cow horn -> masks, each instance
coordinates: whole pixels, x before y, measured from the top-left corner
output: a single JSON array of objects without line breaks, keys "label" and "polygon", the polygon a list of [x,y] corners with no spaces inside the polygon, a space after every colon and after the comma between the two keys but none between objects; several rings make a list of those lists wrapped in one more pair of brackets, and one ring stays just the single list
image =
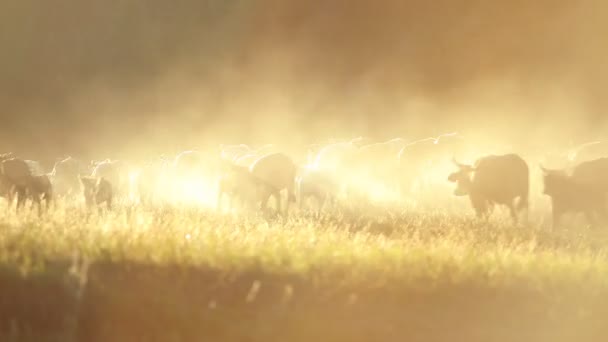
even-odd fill
[{"label": "cow horn", "polygon": [[471,167],[468,165],[466,165],[459,162],[457,160],[455,157],[452,157],[452,162],[457,166],[462,168],[465,167]]}]

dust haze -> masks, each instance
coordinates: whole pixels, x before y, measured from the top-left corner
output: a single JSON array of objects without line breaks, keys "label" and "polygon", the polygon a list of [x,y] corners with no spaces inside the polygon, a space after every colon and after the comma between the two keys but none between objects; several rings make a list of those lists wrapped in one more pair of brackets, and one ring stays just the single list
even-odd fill
[{"label": "dust haze", "polygon": [[149,1],[6,0],[0,6],[0,82],[1,150],[42,159],[68,154],[86,157],[126,156],[165,153],[223,143],[273,144],[303,144],[364,135],[380,141],[399,136],[412,139],[454,131],[480,140],[495,139],[517,146],[562,144],[606,138],[607,121],[608,51],[604,40],[608,30],[608,5],[603,1],[554,2],[549,0],[496,2],[480,1],[352,1],[207,0]]}]

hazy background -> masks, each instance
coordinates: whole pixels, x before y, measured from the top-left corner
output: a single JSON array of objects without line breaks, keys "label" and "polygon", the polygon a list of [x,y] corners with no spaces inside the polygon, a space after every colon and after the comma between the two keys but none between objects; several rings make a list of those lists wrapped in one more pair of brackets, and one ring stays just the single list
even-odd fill
[{"label": "hazy background", "polygon": [[0,151],[12,150],[33,159],[64,154],[101,157],[129,155],[136,152],[171,151],[215,143],[311,142],[325,138],[364,135],[380,140],[397,136],[413,138],[450,131],[520,143],[584,141],[606,136],[608,73],[608,2],[601,0],[580,1],[528,0],[497,1],[477,0],[450,1],[364,0],[172,0],[3,0],[0,4]]}]

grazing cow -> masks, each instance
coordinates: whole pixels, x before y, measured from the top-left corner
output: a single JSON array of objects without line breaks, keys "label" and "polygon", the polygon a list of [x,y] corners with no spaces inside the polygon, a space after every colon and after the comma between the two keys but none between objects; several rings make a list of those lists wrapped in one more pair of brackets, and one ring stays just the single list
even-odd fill
[{"label": "grazing cow", "polygon": [[114,195],[127,195],[129,191],[129,176],[128,169],[124,162],[109,159],[99,162],[95,162],[94,168],[91,174],[92,178],[102,178],[108,181],[112,186]]},{"label": "grazing cow", "polygon": [[16,195],[17,201],[17,208],[20,208],[25,202],[28,190],[32,183],[32,179],[33,177],[29,165],[24,160],[16,158],[14,158],[3,160],[0,164],[0,173],[4,186],[7,191],[7,198],[11,204]]},{"label": "grazing cow", "polygon": [[[6,179],[1,171],[1,166],[0,168],[0,196],[7,198],[9,197],[10,183],[9,185],[8,179]],[[0,154],[0,166],[3,161],[13,158],[13,154],[9,152],[9,153]]]},{"label": "grazing cow", "polygon": [[[518,211],[528,210],[529,186],[529,169],[527,163],[519,156],[515,154],[508,154],[504,155],[491,155],[478,159],[474,166],[456,163],[460,171],[450,174],[448,180],[457,184],[457,189],[453,192],[457,196],[469,196],[473,207],[478,217],[489,217],[495,204],[504,205],[508,207],[514,221],[518,222]],[[516,204],[517,197],[519,200]]]},{"label": "grazing cow", "polygon": [[278,206],[278,211],[281,212],[281,198],[280,194],[282,190],[287,190],[287,199],[284,214],[287,215],[290,201],[295,201],[294,189],[296,173],[296,166],[291,158],[281,153],[276,153],[263,156],[256,161],[250,166],[249,170],[258,190],[259,197],[261,201],[261,209],[265,211],[267,208],[268,200],[273,194],[276,199]]},{"label": "grazing cow", "polygon": [[551,197],[552,205],[553,225],[555,227],[559,226],[560,220],[563,215],[569,212],[580,212],[584,213],[591,224],[595,225],[608,219],[607,203],[608,187],[608,158],[601,158],[595,160],[584,162],[574,168],[571,176],[564,170],[551,170],[542,168],[544,175],[544,193]]},{"label": "grazing cow", "polygon": [[0,161],[0,189],[11,205],[16,196],[17,202],[17,209],[23,206],[27,197],[40,207],[40,200],[44,199],[48,207],[53,195],[53,188],[49,176],[41,172],[38,162],[24,160],[16,158],[13,158]]},{"label": "grazing cow", "polygon": [[74,194],[76,194],[80,186],[79,175],[84,171],[80,163],[75,159],[71,157],[68,157],[64,159],[56,162],[51,173],[51,177],[53,184],[55,194],[63,196]]},{"label": "grazing cow", "polygon": [[39,207],[40,211],[40,201],[43,200],[47,208],[50,206],[53,200],[53,186],[49,175],[44,174],[42,175],[37,175],[33,176],[31,183],[28,189],[28,194]]},{"label": "grazing cow", "polygon": [[94,206],[98,206],[102,204],[106,205],[107,209],[111,209],[113,201],[113,188],[111,183],[107,180],[103,178],[87,177],[80,177],[84,197],[86,205],[90,208]]},{"label": "grazing cow", "polygon": [[219,178],[218,185],[217,208],[218,212],[222,210],[223,199],[226,197],[228,201],[228,208],[229,210],[235,207],[235,202],[240,202],[241,205],[247,207],[256,201],[256,189],[248,167],[246,166],[227,164],[225,167],[226,169]]},{"label": "grazing cow", "polygon": [[317,203],[319,212],[326,203],[333,202],[335,205],[339,191],[339,187],[335,179],[327,172],[308,168],[304,168],[296,178],[296,187],[297,199],[300,209],[302,209],[305,202],[311,198],[315,199]]},{"label": "grazing cow", "polygon": [[46,174],[40,162],[31,160],[24,160],[25,163],[29,166],[30,172],[33,176],[41,176]]}]

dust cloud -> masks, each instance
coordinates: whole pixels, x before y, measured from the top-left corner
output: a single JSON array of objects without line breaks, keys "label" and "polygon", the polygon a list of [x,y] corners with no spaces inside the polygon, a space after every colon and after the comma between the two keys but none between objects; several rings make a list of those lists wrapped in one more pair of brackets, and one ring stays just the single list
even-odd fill
[{"label": "dust cloud", "polygon": [[459,1],[384,1],[174,0],[55,1],[7,0],[0,5],[0,148],[36,158],[53,158],[65,154],[98,157],[146,156],[223,143],[275,144],[302,144],[363,135],[379,141],[399,136],[412,139],[454,131],[484,141],[494,138],[522,148],[605,138],[607,125],[608,48],[603,39],[608,32],[608,4],[599,0],[556,3],[550,0],[494,2],[477,0]]}]

